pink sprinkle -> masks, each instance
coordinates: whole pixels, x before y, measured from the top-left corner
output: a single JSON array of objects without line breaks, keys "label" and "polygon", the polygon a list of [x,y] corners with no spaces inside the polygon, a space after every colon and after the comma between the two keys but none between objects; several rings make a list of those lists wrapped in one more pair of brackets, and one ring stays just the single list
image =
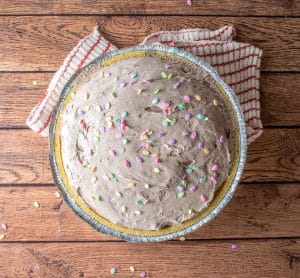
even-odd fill
[{"label": "pink sprinkle", "polygon": [[127,86],[127,83],[125,82],[121,82],[120,84],[120,88],[123,88]]},{"label": "pink sprinkle", "polygon": [[174,89],[178,89],[181,85],[181,83],[180,82],[176,82],[173,86]]},{"label": "pink sprinkle", "polygon": [[224,135],[220,136],[219,140],[222,144],[224,141],[224,136],[222,136]]},{"label": "pink sprinkle", "polygon": [[188,177],[188,175],[184,174],[186,175],[183,175],[182,179],[187,179]]},{"label": "pink sprinkle", "polygon": [[103,179],[107,180],[108,182],[109,178],[108,176],[104,174],[102,177],[103,177]]},{"label": "pink sprinkle", "polygon": [[121,129],[125,129],[126,127],[126,120],[121,120],[121,124],[120,125]]},{"label": "pink sprinkle", "polygon": [[217,171],[219,167],[218,166],[217,164],[213,164],[211,168],[212,171]]},{"label": "pink sprinkle", "polygon": [[217,183],[217,179],[216,176],[211,176],[210,179],[215,185]]},{"label": "pink sprinkle", "polygon": [[188,121],[190,120],[191,116],[188,112],[186,115],[185,113],[185,120]]},{"label": "pink sprinkle", "polygon": [[146,277],[146,273],[144,272],[143,271],[140,275],[141,278],[145,278]]},{"label": "pink sprinkle", "polygon": [[158,158],[156,158],[155,161],[156,164],[158,164],[162,161]]},{"label": "pink sprinkle", "polygon": [[198,148],[201,149],[204,147],[204,143],[203,142],[199,142],[197,145]]},{"label": "pink sprinkle", "polygon": [[184,99],[186,102],[190,102],[191,99],[190,96],[186,95],[185,94]]},{"label": "pink sprinkle", "polygon": [[187,5],[192,6],[192,0],[187,0],[186,3],[187,1]]},{"label": "pink sprinkle", "polygon": [[111,73],[109,72],[105,72],[104,75],[106,78],[111,76]]},{"label": "pink sprinkle", "polygon": [[176,144],[177,140],[175,139],[170,139],[168,142],[168,144],[172,145]]},{"label": "pink sprinkle", "polygon": [[167,69],[169,69],[171,66],[169,64],[165,64],[164,68]]},{"label": "pink sprinkle", "polygon": [[8,228],[7,224],[6,223],[2,223],[1,226],[1,227],[3,230],[7,230]]},{"label": "pink sprinkle", "polygon": [[143,163],[143,159],[139,156],[136,156],[136,162],[140,164]]},{"label": "pink sprinkle", "polygon": [[208,197],[206,195],[202,194],[200,195],[200,199],[202,202],[206,202],[208,199]]},{"label": "pink sprinkle", "polygon": [[117,133],[116,135],[117,136],[115,137],[119,139],[124,137],[124,134],[122,133]]},{"label": "pink sprinkle", "polygon": [[198,136],[196,135],[198,135],[196,131],[193,131],[190,136],[193,140]]},{"label": "pink sprinkle", "polygon": [[170,103],[166,102],[164,102],[162,106],[163,109],[168,109],[170,107]]},{"label": "pink sprinkle", "polygon": [[116,151],[112,149],[110,151],[109,149],[109,154],[112,156],[116,156]]},{"label": "pink sprinkle", "polygon": [[129,161],[127,160],[124,161],[124,166],[127,168],[131,167],[131,165]]},{"label": "pink sprinkle", "polygon": [[82,128],[86,130],[87,128],[87,126],[85,122],[83,122],[82,127]]},{"label": "pink sprinkle", "polygon": [[143,83],[151,83],[153,81],[151,80],[143,80]]},{"label": "pink sprinkle", "polygon": [[235,243],[234,242],[231,246],[232,249],[234,249],[238,248],[238,245]]},{"label": "pink sprinkle", "polygon": [[193,184],[194,185],[191,185],[190,191],[193,192],[194,192],[199,188],[197,186]]}]

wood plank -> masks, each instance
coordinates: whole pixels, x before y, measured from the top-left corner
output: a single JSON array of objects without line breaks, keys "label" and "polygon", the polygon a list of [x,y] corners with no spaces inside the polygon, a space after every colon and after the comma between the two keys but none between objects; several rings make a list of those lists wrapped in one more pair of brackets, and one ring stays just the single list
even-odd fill
[{"label": "wood plank", "polygon": [[262,65],[262,70],[275,71],[300,71],[300,47],[298,30],[300,29],[300,18],[262,18],[199,16],[119,16],[112,17],[106,16],[19,16],[15,17],[3,16],[0,20],[0,35],[2,39],[0,55],[0,71],[7,71],[42,71],[56,70],[66,55],[82,37],[88,34],[97,21],[101,30],[106,38],[119,47],[134,45],[141,42],[146,35],[159,30],[176,30],[184,28],[217,28],[226,24],[232,24],[236,27],[238,41],[251,43],[263,49],[264,53]]},{"label": "wood plank", "polygon": [[[147,273],[147,277],[252,277],[296,277],[300,270],[300,244],[298,239],[288,239],[284,240],[251,240],[237,241],[238,248],[231,249],[232,241],[174,242],[147,244],[127,243],[123,242],[89,243],[84,242],[72,243],[30,243],[2,244],[1,250],[4,255],[0,262],[0,271],[10,277],[112,277],[110,271],[113,266],[118,269],[117,277],[139,277],[142,271]],[[131,273],[129,268],[132,264],[136,269],[136,273]]]},{"label": "wood plank", "polygon": [[[25,123],[30,111],[42,96],[53,74],[54,73],[0,73],[0,128],[23,128],[27,127]],[[261,87],[262,119],[264,126],[300,126],[300,74],[294,73],[262,73],[261,80]],[[35,80],[38,85],[32,85]]]},{"label": "wood plank", "polygon": [[[257,238],[296,237],[300,236],[300,218],[298,217],[300,209],[300,184],[275,184],[240,184],[236,191],[232,200],[224,210],[214,221],[195,232],[186,236],[187,239],[220,239],[225,238],[229,239],[244,238]],[[116,240],[116,238],[110,237],[97,232],[72,212],[65,203],[61,203],[61,199],[55,196],[56,186],[35,186],[15,187],[11,186],[9,187],[0,187],[0,223],[7,223],[8,229],[4,240],[11,241],[75,241]],[[33,201],[38,201],[40,205],[38,209],[33,206]]]},{"label": "wood plank", "polygon": [[[290,181],[300,182],[300,128],[279,128],[277,129],[265,129],[263,135],[254,143],[249,147],[248,152],[246,167],[242,180],[247,182]],[[52,183],[52,177],[49,165],[47,139],[29,130],[0,130],[0,150],[1,156],[0,179],[0,184],[29,184]]]},{"label": "wood plank", "polygon": [[126,15],[131,14],[180,14],[185,15],[189,14],[198,15],[236,15],[253,16],[257,15],[280,16],[295,16],[300,14],[300,6],[298,1],[270,0],[257,1],[247,0],[212,0],[208,1],[198,0],[193,0],[191,8],[187,5],[185,0],[146,1],[142,0],[131,1],[129,0],[118,1],[114,0],[88,1],[72,0],[74,1],[62,0],[43,1],[31,0],[25,2],[21,0],[9,1],[11,0],[1,0],[0,7],[1,14],[79,14],[122,14]]}]

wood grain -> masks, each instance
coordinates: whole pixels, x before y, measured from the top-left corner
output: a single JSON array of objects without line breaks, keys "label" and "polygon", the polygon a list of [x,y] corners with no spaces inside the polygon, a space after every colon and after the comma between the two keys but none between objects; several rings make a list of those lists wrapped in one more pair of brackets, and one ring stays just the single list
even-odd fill
[{"label": "wood grain", "polygon": [[[187,239],[211,239],[226,238],[230,239],[245,238],[257,238],[296,237],[300,237],[300,218],[297,216],[300,209],[300,184],[275,184],[240,184],[237,189],[232,200],[224,210],[214,221],[195,232],[186,236]],[[8,227],[4,241],[76,241],[115,240],[117,239],[97,232],[86,223],[74,214],[64,202],[55,196],[56,186],[35,186],[15,187],[11,186],[9,187],[0,187],[0,216],[1,222],[7,223]],[[35,208],[32,203],[39,200],[40,208]]]},{"label": "wood grain", "polygon": [[[248,152],[246,167],[242,180],[247,182],[290,181],[300,182],[300,128],[279,128],[277,129],[266,129],[261,137],[254,144],[250,145]],[[0,184],[29,184],[52,183],[52,177],[49,166],[47,140],[39,135],[34,133],[30,130],[0,130],[0,151],[1,155],[0,178]]]},{"label": "wood grain", "polygon": [[20,0],[11,1],[9,0],[2,0],[0,3],[0,14],[90,14],[123,14],[127,15],[132,14],[180,14],[185,15],[189,14],[200,15],[246,15],[253,16],[257,15],[280,16],[295,16],[300,14],[300,6],[298,1],[272,0],[253,1],[251,0],[212,0],[208,1],[200,0],[192,0],[193,4],[190,8],[184,0],[147,1],[141,0],[132,1],[128,0],[117,1],[115,0],[89,1],[72,0],[74,1],[62,0],[43,1],[31,0],[24,1]]},{"label": "wood grain", "polygon": [[[50,81],[53,73],[0,73],[0,128],[26,128],[25,121],[34,105],[40,100]],[[264,126],[300,126],[300,74],[294,73],[263,73],[261,77],[261,88],[262,120]],[[35,80],[38,85],[32,85]]]},{"label": "wood grain", "polygon": [[[9,277],[103,277],[112,277],[109,270],[114,266],[118,271],[117,277],[139,277],[142,271],[146,272],[148,277],[226,277],[296,277],[300,270],[300,244],[298,239],[288,239],[284,240],[257,240],[237,241],[238,249],[231,249],[232,241],[175,242],[148,244],[129,244],[121,242],[93,243],[34,243],[2,244],[1,250],[4,255],[0,262],[0,269]],[[132,265],[136,267],[136,273],[132,274],[128,269]]]},{"label": "wood grain", "polygon": [[98,22],[101,30],[106,38],[119,47],[131,46],[141,42],[147,34],[161,30],[176,30],[184,28],[217,28],[226,24],[232,24],[236,27],[238,41],[251,43],[263,49],[263,56],[262,69],[269,71],[300,71],[300,43],[298,31],[300,27],[300,18],[255,18],[237,17],[173,16],[166,17],[162,16],[76,16],[20,16],[16,17],[4,16],[0,18],[0,37],[2,38],[0,56],[0,71],[45,71],[56,70],[64,58],[80,39],[89,33],[96,22]]}]

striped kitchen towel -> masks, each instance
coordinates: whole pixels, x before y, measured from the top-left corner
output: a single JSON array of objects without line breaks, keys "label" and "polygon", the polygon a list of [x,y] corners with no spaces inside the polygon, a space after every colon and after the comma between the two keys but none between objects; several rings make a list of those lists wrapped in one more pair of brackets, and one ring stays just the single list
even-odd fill
[{"label": "striped kitchen towel", "polygon": [[[250,44],[233,41],[235,33],[233,26],[225,26],[221,28],[213,31],[206,29],[186,29],[178,31],[162,31],[152,34],[145,38],[142,44],[148,44],[159,43],[164,44],[188,51],[196,55],[205,60],[214,67],[227,84],[231,87],[239,99],[245,118],[247,133],[248,145],[262,134],[262,124],[260,116],[260,104],[259,89],[260,67],[262,51]],[[104,38],[95,25],[93,32],[79,42],[66,58],[63,64],[54,75],[43,97],[36,105],[31,112],[26,123],[32,130],[39,133],[43,136],[48,136],[48,130],[53,110],[57,104],[61,93],[64,87],[73,74],[98,57],[117,48]]]}]

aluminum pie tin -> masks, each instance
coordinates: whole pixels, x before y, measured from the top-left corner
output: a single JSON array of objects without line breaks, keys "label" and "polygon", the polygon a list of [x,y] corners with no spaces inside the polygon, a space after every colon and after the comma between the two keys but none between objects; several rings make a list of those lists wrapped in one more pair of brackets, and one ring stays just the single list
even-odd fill
[{"label": "aluminum pie tin", "polygon": [[[79,217],[88,223],[99,232],[120,238],[127,241],[136,242],[156,242],[168,240],[177,237],[183,236],[196,230],[215,218],[230,201],[239,182],[244,168],[246,158],[247,144],[246,132],[244,118],[239,102],[236,96],[229,86],[224,82],[213,68],[208,63],[189,53],[173,47],[169,47],[158,44],[151,45],[141,45],[111,52],[96,59],[73,76],[71,78],[64,88],[54,112],[52,118],[49,129],[49,155],[51,168],[54,180],[60,190],[65,201]],[[182,223],[171,227],[167,227],[157,231],[148,231],[133,229],[114,224],[94,211],[78,196],[67,178],[62,162],[60,146],[60,124],[64,106],[65,103],[75,86],[78,79],[95,67],[104,67],[110,64],[123,59],[132,57],[141,56],[149,52],[159,55],[170,56],[174,58],[180,59],[199,67],[206,72],[212,77],[220,92],[226,96],[235,117],[235,156],[232,168],[228,179],[215,194],[214,198],[210,204],[193,218]]]}]

